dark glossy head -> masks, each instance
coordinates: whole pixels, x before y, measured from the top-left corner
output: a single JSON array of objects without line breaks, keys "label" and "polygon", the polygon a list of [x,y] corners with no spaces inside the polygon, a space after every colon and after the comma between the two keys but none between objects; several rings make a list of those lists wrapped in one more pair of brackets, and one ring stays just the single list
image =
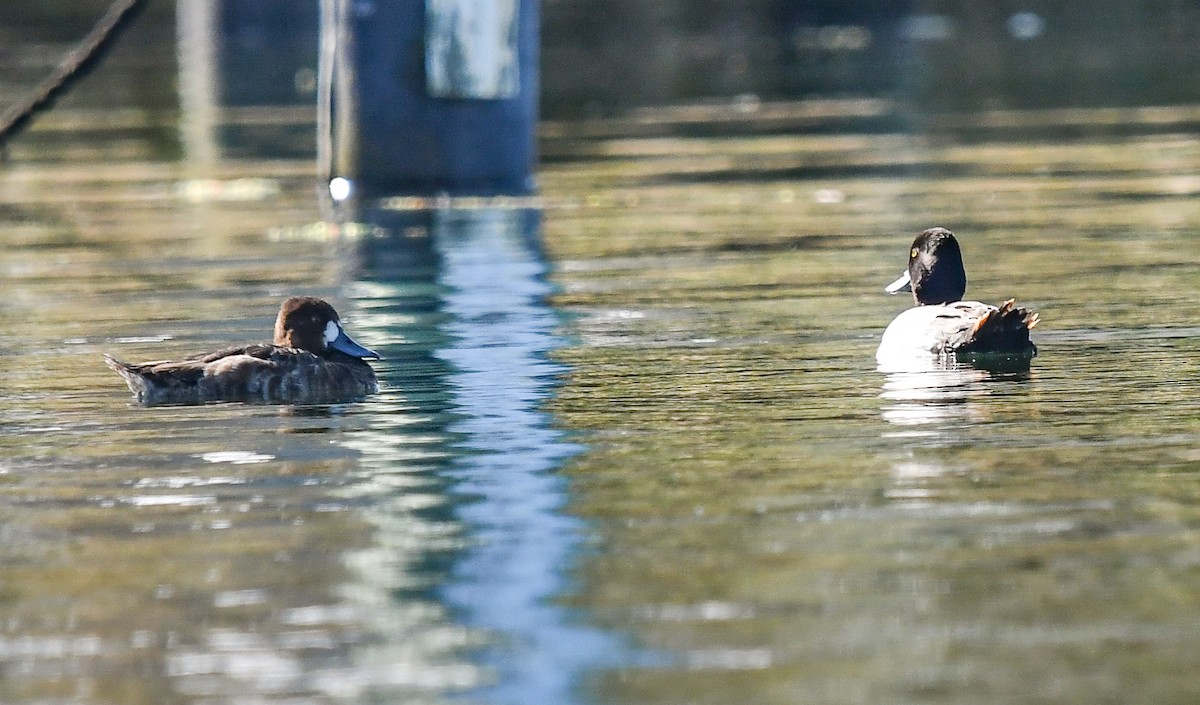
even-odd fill
[{"label": "dark glossy head", "polygon": [[306,350],[318,355],[327,355],[330,350],[336,350],[348,355],[362,359],[378,359],[379,355],[353,341],[345,332],[333,307],[323,300],[313,297],[290,297],[283,302],[275,324],[274,344]]},{"label": "dark glossy head", "polygon": [[967,281],[960,248],[952,232],[944,228],[936,227],[924,231],[916,238],[910,250],[907,271],[898,279],[886,288],[885,292],[894,294],[903,291],[911,291],[918,306],[948,303],[962,300],[966,287]]}]

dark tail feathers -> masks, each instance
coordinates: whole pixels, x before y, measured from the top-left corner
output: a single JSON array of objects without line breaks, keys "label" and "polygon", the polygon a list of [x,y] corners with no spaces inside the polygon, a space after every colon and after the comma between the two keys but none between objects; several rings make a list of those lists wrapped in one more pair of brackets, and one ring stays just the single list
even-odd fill
[{"label": "dark tail feathers", "polygon": [[955,353],[990,353],[1036,355],[1036,347],[1030,339],[1029,332],[1039,323],[1039,315],[1035,312],[1015,305],[1015,299],[1008,299],[996,310],[988,312],[974,325],[966,340],[955,349]]}]

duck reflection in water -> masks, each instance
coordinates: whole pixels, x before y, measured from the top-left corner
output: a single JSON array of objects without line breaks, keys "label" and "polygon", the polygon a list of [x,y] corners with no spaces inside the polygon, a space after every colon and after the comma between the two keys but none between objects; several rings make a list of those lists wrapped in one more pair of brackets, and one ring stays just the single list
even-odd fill
[{"label": "duck reflection in water", "polygon": [[901,426],[916,426],[958,420],[974,423],[986,421],[989,413],[976,401],[998,392],[997,384],[1028,381],[1031,377],[1029,363],[1020,364],[1010,361],[1003,365],[988,365],[996,360],[973,360],[969,362],[934,359],[923,369],[910,369],[888,371],[879,397],[889,402],[880,412],[885,420]]},{"label": "duck reflection in water", "polygon": [[146,405],[175,404],[199,404],[218,401],[306,404],[346,402],[362,398],[378,390],[375,373],[365,359],[379,359],[379,354],[358,344],[346,334],[336,311],[325,301],[312,297],[290,297],[282,303],[275,325],[273,343],[233,347],[176,361],[126,363],[105,354],[106,364],[123,378],[139,403]]}]

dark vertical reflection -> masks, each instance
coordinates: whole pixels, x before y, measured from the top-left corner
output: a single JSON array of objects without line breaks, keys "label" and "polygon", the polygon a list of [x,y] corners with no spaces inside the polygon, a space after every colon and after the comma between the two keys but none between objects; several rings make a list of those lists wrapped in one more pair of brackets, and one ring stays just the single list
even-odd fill
[{"label": "dark vertical reflection", "polygon": [[[366,485],[388,484],[392,502],[373,502],[380,537],[362,558],[362,583],[394,595],[389,610],[403,611],[408,600],[424,600],[444,634],[439,644],[454,651],[458,658],[430,657],[443,668],[442,689],[470,691],[487,703],[570,703],[577,698],[576,685],[587,668],[597,666],[613,646],[607,637],[573,623],[570,612],[554,602],[567,588],[565,574],[581,545],[581,523],[561,513],[567,486],[554,470],[577,449],[552,427],[540,404],[551,394],[562,369],[546,357],[559,344],[556,315],[543,301],[550,291],[538,245],[539,212],[527,209],[481,207],[427,211],[378,211],[367,217],[370,231],[357,248],[361,259],[354,327],[384,355],[379,374],[384,381],[377,422],[357,438]],[[397,475],[410,478],[408,491],[398,491]],[[385,636],[401,644],[407,637],[399,633]],[[376,568],[391,565],[390,575]]]}]

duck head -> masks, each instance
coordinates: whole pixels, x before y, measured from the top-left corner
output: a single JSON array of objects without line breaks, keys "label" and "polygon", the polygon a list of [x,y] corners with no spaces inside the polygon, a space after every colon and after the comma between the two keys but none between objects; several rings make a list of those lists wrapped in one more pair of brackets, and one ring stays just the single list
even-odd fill
[{"label": "duck head", "polygon": [[336,350],[348,355],[362,359],[380,359],[377,353],[358,344],[345,333],[336,310],[325,301],[314,297],[292,297],[285,300],[281,306],[274,328],[274,344],[301,349],[319,355],[326,355],[329,350]]},{"label": "duck head", "polygon": [[953,233],[945,228],[935,227],[924,231],[915,239],[910,250],[907,269],[903,275],[884,289],[888,293],[893,294],[903,291],[911,292],[917,305],[931,305],[949,303],[962,300],[967,282],[960,248]]}]

